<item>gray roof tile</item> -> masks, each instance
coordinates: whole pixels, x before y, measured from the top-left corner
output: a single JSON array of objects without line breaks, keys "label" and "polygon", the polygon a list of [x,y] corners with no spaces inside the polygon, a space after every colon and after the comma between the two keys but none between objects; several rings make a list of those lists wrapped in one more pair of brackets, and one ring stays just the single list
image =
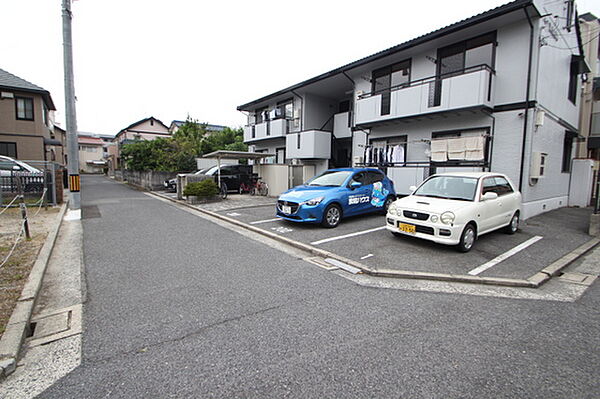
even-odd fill
[{"label": "gray roof tile", "polygon": [[56,109],[53,102],[49,92],[41,87],[34,84],[25,80],[2,69],[0,69],[0,88],[6,88],[38,93],[42,95],[49,109],[54,110]]}]

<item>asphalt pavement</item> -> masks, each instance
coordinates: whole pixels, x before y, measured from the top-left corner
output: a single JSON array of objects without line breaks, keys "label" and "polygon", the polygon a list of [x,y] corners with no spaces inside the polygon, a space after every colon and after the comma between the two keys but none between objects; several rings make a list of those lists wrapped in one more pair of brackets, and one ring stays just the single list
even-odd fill
[{"label": "asphalt pavement", "polygon": [[159,398],[178,397],[267,398],[293,397],[394,398],[594,398],[600,391],[599,368],[600,290],[597,282],[576,302],[510,299],[481,296],[366,288],[293,256],[101,176],[82,177],[82,199],[87,300],[84,306],[82,364],[39,396],[45,398]]}]

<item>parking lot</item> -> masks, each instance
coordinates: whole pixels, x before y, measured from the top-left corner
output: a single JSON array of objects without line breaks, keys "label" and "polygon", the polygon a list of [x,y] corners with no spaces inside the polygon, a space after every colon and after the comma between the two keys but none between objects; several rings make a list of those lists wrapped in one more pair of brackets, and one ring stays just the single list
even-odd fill
[{"label": "parking lot", "polygon": [[526,279],[591,239],[587,232],[590,209],[564,208],[549,212],[522,222],[520,230],[514,235],[495,232],[480,237],[470,253],[459,253],[454,248],[407,236],[397,237],[384,228],[384,215],[375,214],[345,219],[337,228],[327,229],[318,225],[289,222],[276,218],[274,206],[260,206],[217,211],[218,213],[272,233],[326,250],[361,263],[373,269],[380,270],[386,269],[460,275],[522,279]]}]

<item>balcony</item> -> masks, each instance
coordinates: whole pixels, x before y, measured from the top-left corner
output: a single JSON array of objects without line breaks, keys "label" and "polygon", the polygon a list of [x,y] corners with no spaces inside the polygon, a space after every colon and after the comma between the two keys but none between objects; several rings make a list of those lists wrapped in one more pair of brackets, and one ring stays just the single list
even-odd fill
[{"label": "balcony", "polygon": [[272,138],[285,137],[288,130],[288,125],[289,121],[286,119],[275,119],[275,120],[263,122],[258,124],[243,127],[244,133],[244,142],[249,143]]},{"label": "balcony", "polygon": [[336,139],[347,138],[352,138],[352,132],[350,127],[351,125],[351,116],[350,112],[339,113],[334,115],[333,135]]},{"label": "balcony", "polygon": [[486,65],[482,65],[465,69],[462,74],[439,78],[433,77],[418,80],[399,87],[392,87],[389,92],[390,110],[388,114],[381,115],[382,97],[387,93],[369,93],[362,96],[357,100],[355,121],[356,125],[361,125],[393,119],[416,116],[448,111],[480,107],[492,107],[491,96],[493,81],[494,71]]},{"label": "balcony", "polygon": [[301,132],[288,134],[286,137],[286,158],[291,159],[329,159],[331,156],[331,138],[332,133],[318,130],[310,130]]}]

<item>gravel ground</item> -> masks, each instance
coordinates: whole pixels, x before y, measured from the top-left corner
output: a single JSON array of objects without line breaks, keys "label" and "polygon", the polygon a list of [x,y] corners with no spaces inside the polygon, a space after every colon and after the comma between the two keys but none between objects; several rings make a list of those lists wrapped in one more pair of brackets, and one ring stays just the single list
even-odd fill
[{"label": "gravel ground", "polygon": [[[8,260],[0,269],[0,333],[4,332],[5,326],[11,316],[15,303],[19,297],[32,267],[51,227],[54,219],[60,207],[43,209],[35,216],[37,209],[31,208],[29,212],[29,225],[32,239],[26,240],[23,236],[19,241],[13,253]],[[0,215],[0,264],[6,259],[13,246],[22,224],[21,214],[19,208],[12,208]]]}]

